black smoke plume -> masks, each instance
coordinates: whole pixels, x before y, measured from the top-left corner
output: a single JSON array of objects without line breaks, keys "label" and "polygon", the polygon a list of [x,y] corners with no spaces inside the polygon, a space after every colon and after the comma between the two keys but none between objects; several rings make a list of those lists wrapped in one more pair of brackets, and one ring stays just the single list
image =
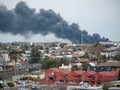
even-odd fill
[{"label": "black smoke plume", "polygon": [[33,34],[37,34],[40,33],[42,35],[46,35],[50,33],[56,34],[55,35],[56,37],[70,40],[71,42],[80,43],[81,43],[82,40],[82,38],[84,43],[93,43],[101,41],[108,41],[108,39],[103,37],[101,38],[99,34],[97,34],[89,35],[87,31],[83,30],[80,30],[80,28],[78,24],[77,23],[73,23],[69,25],[60,15],[61,14],[57,14],[52,10],[46,10],[42,9],[37,13],[36,14],[35,9],[28,7],[25,2],[21,1],[22,2],[19,2],[13,10],[8,10],[6,6],[0,5],[0,32],[5,33],[20,34],[24,36],[26,36],[27,33],[32,32]]}]

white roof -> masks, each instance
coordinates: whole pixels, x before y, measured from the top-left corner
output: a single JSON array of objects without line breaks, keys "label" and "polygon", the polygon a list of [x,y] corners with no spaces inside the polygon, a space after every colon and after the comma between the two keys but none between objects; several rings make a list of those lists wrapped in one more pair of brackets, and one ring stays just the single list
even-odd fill
[{"label": "white roof", "polygon": [[96,66],[96,64],[92,62],[88,63],[92,66]]},{"label": "white roof", "polygon": [[67,65],[61,64],[63,65],[58,68],[63,69],[70,69],[72,67],[71,64]]}]

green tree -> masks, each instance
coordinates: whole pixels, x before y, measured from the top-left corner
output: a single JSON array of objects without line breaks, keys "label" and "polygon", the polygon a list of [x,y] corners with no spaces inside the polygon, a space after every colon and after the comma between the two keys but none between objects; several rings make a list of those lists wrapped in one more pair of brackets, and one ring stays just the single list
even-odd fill
[{"label": "green tree", "polygon": [[108,85],[106,84],[103,85],[103,90],[108,90]]},{"label": "green tree", "polygon": [[2,76],[1,78],[0,76],[0,80],[3,80]]},{"label": "green tree", "polygon": [[41,65],[41,69],[47,69],[47,64],[46,60],[42,59],[40,62],[42,66]]},{"label": "green tree", "polygon": [[48,68],[59,67],[59,61],[58,60],[54,60],[50,59],[51,60],[47,60],[47,64]]},{"label": "green tree", "polygon": [[64,43],[61,43],[60,46],[62,48],[66,45],[68,44]]},{"label": "green tree", "polygon": [[114,59],[120,61],[120,54],[116,54],[114,57]]},{"label": "green tree", "polygon": [[63,65],[68,65],[69,64],[68,60],[61,58],[60,60],[59,58],[60,65],[65,64]]},{"label": "green tree", "polygon": [[2,88],[4,87],[2,83],[0,83],[0,89],[4,89]]},{"label": "green tree", "polygon": [[32,77],[30,76],[24,76],[26,77],[21,77],[20,80],[32,80]]},{"label": "green tree", "polygon": [[87,70],[90,65],[87,63],[83,63],[82,66],[83,70],[87,71]]},{"label": "green tree", "polygon": [[86,52],[84,56],[81,58],[89,58],[89,56],[87,52]]},{"label": "green tree", "polygon": [[9,53],[10,58],[11,62],[12,60],[17,61],[18,57],[19,59],[21,55],[21,52],[16,50],[11,50]]},{"label": "green tree", "polygon": [[13,82],[8,82],[7,84],[11,89],[12,90],[12,86],[13,88],[15,86]]},{"label": "green tree", "polygon": [[120,72],[119,70],[118,76],[118,80],[120,80]]},{"label": "green tree", "polygon": [[43,46],[40,46],[40,50],[43,50],[44,49]]},{"label": "green tree", "polygon": [[49,53],[49,48],[47,46],[45,49],[46,54],[47,53]]},{"label": "green tree", "polygon": [[46,58],[48,59],[44,59],[40,60],[40,62],[42,65],[42,69],[52,68],[55,67],[59,67],[60,65],[60,61],[56,59],[55,60],[53,59]]},{"label": "green tree", "polygon": [[39,51],[39,47],[33,45],[32,47],[31,54],[31,58],[30,63],[38,63],[41,57],[41,52]]},{"label": "green tree", "polygon": [[73,65],[71,69],[73,71],[79,70],[78,66],[77,65]]},{"label": "green tree", "polygon": [[17,74],[16,69],[16,65],[17,59],[20,59],[21,53],[20,51],[15,50],[11,50],[9,53],[10,59],[11,61],[15,61],[15,67],[14,65],[15,69],[14,67],[15,75]]},{"label": "green tree", "polygon": [[22,52],[26,52],[24,51],[29,50],[29,46],[26,44],[20,47],[22,50]]}]

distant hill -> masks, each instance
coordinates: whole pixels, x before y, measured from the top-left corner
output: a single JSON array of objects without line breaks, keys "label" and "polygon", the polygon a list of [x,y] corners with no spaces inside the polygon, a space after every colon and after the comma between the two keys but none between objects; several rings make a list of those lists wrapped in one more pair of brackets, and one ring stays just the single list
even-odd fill
[{"label": "distant hill", "polygon": [[100,42],[109,41],[109,39],[104,37],[101,37],[98,33],[92,34],[94,35],[89,35],[87,31],[85,30],[81,30],[78,24],[76,23],[69,24],[60,16],[61,15],[56,13],[52,10],[47,10],[41,9],[40,12],[36,13],[34,8],[31,8],[27,6],[25,2],[21,1],[22,2],[19,2],[13,10],[9,10],[4,6],[1,5],[0,8],[0,32],[5,33],[20,34],[26,37],[29,32],[32,32],[33,34],[37,34],[39,33],[43,35],[47,35],[47,34],[51,33],[55,34],[56,37],[70,40],[71,42],[78,43],[93,43]]}]

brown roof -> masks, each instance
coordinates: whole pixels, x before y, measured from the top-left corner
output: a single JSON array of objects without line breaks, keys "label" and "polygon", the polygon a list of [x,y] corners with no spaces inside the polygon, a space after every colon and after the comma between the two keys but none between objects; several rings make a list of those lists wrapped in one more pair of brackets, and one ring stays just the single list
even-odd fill
[{"label": "brown roof", "polygon": [[120,67],[120,62],[118,61],[111,61],[104,63],[97,66],[107,66],[116,67]]}]

